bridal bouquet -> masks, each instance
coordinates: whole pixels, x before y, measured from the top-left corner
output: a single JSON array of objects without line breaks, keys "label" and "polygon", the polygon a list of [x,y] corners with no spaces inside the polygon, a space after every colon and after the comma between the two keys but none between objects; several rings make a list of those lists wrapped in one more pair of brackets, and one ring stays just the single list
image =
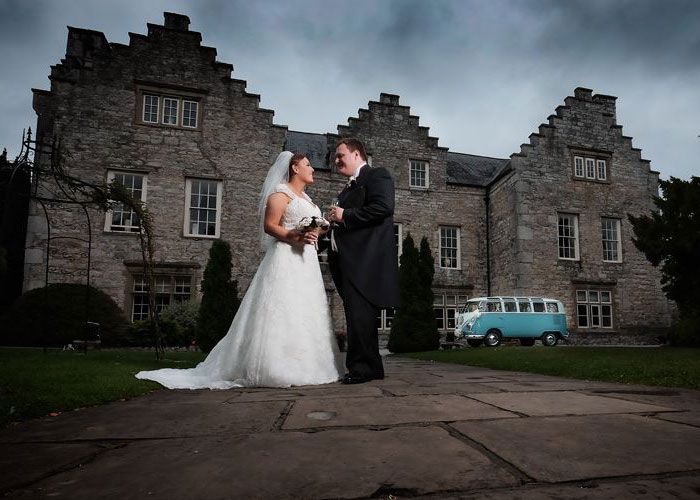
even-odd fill
[{"label": "bridal bouquet", "polygon": [[296,227],[297,230],[304,232],[314,231],[318,234],[322,231],[326,230],[330,227],[330,223],[324,218],[319,216],[313,216],[309,217],[303,217],[298,223]]},{"label": "bridal bouquet", "polygon": [[[312,216],[310,217],[304,217],[296,224],[296,229],[304,233],[309,232],[314,232],[318,235],[323,231],[329,230],[330,224],[324,217],[318,216]],[[319,245],[315,244],[315,246],[317,250]]]}]

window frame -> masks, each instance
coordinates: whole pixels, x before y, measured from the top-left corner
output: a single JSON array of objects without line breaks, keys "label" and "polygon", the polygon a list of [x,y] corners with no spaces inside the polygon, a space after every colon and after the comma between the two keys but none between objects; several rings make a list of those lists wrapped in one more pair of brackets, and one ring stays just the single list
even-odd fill
[{"label": "window frame", "polygon": [[[574,295],[576,310],[576,324],[578,329],[612,331],[614,327],[613,292],[611,288],[576,288]],[[586,324],[582,324],[582,318]],[[609,323],[606,327],[606,319]]]},{"label": "window frame", "polygon": [[[202,177],[185,177],[185,205],[183,227],[183,236],[189,238],[217,239],[220,238],[221,224],[221,212],[223,193],[223,181],[219,179],[206,178]],[[201,207],[191,207],[192,185],[193,181],[203,181],[216,183],[217,189],[215,224],[215,235],[209,235],[194,234],[190,233],[191,218],[190,211],[193,208],[200,209]]]},{"label": "window frame", "polygon": [[[580,247],[579,218],[578,214],[566,212],[557,212],[557,236],[558,258],[559,260],[578,261],[580,260]],[[571,217],[574,223],[573,226],[574,233],[573,237],[569,236],[562,236],[560,229],[562,228],[561,219],[564,217]],[[574,242],[573,249],[575,253],[574,257],[570,257],[562,256],[562,249],[570,247],[562,247],[561,242],[561,238],[573,238]]]},{"label": "window frame", "polygon": [[[197,129],[199,121],[199,101],[186,98],[182,98],[182,106],[181,127],[189,129]],[[186,104],[194,104],[195,108],[194,125],[185,125],[185,112]]]},{"label": "window frame", "polygon": [[402,223],[398,222],[394,222],[394,234],[397,239],[395,243],[397,252],[397,259],[400,264],[400,258],[402,254],[403,234]]},{"label": "window frame", "polygon": [[[156,297],[156,313],[158,314],[171,305],[188,301],[194,299],[195,285],[195,278],[192,273],[172,272],[160,272],[156,271],[155,275]],[[148,285],[142,272],[136,272],[134,273],[129,273],[130,281],[129,292],[130,308],[129,319],[132,323],[136,321],[147,320],[149,317],[149,312]],[[189,282],[189,293],[178,292],[178,280],[182,281],[186,278]],[[167,288],[163,287],[167,280]],[[167,295],[167,301],[163,300]],[[136,311],[138,306],[139,312]]]},{"label": "window frame", "polygon": [[[148,92],[142,92],[143,100],[142,98],[141,120],[143,123],[155,125],[159,124],[160,108],[160,100],[161,96],[157,94]],[[155,121],[151,120],[146,120],[146,112],[147,106],[146,99],[150,97],[155,99],[156,103],[155,108]],[[152,110],[149,114],[153,114]]]},{"label": "window frame", "polygon": [[[596,158],[596,176],[597,180],[602,181],[607,181],[607,160],[602,158]],[[602,170],[603,174],[601,177],[601,163],[603,168]]]},{"label": "window frame", "polygon": [[[622,252],[621,223],[621,219],[612,217],[601,217],[601,238],[603,250],[603,262],[610,263],[621,263],[623,260]],[[616,240],[606,239],[606,231],[605,222],[613,222],[616,236]],[[610,259],[606,258],[609,251],[606,247],[606,243],[613,242],[615,243],[615,251],[617,255],[617,259]]]},{"label": "window frame", "polygon": [[[447,225],[440,225],[438,229],[438,267],[442,269],[457,270],[461,270],[461,231],[459,226]],[[447,266],[443,265],[443,236],[442,231],[448,229],[455,230],[455,235],[456,247],[454,247],[456,253],[455,262],[456,260],[455,266]],[[452,247],[445,247],[451,249]]]},{"label": "window frame", "polygon": [[[584,157],[579,155],[575,155],[574,158],[574,177],[579,178],[585,178],[585,174],[584,163],[585,162]],[[579,159],[580,161],[580,165],[579,164]],[[580,171],[579,172],[579,167],[580,167]]]},{"label": "window frame", "polygon": [[[429,175],[430,169],[430,164],[428,161],[419,159],[409,159],[408,163],[409,171],[409,188],[414,189],[429,189],[430,185]],[[424,185],[414,184],[413,180],[414,162],[416,165],[421,164],[425,167],[424,174]]]},{"label": "window frame", "polygon": [[[116,175],[127,175],[138,176],[142,178],[141,196],[140,201],[145,205],[147,201],[148,173],[140,171],[118,170],[107,170],[107,184],[111,183],[114,179]],[[137,230],[114,230],[113,227],[112,221],[114,210],[110,209],[105,212],[104,232],[107,232],[117,234],[139,234],[140,230],[140,226],[128,226],[128,227]]]}]

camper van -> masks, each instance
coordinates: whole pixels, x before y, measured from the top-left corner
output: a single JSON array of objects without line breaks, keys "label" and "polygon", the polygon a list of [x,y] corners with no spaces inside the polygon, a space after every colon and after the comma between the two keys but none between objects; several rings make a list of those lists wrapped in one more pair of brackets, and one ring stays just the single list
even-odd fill
[{"label": "camper van", "polygon": [[456,319],[455,339],[465,339],[470,346],[475,347],[482,345],[493,347],[498,346],[504,339],[519,339],[523,346],[532,346],[538,339],[546,346],[555,346],[559,341],[567,338],[569,334],[563,305],[559,300],[537,297],[485,297],[470,299],[460,310]]}]

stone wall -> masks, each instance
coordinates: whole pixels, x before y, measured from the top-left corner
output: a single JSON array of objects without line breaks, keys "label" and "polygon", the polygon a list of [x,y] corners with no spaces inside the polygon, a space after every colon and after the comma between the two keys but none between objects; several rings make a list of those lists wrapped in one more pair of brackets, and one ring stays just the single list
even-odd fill
[{"label": "stone wall", "polygon": [[[462,296],[505,295],[544,295],[565,301],[571,327],[576,325],[575,290],[579,287],[607,287],[613,291],[615,328],[603,334],[631,335],[645,327],[665,327],[670,322],[670,308],[660,288],[660,275],[633,246],[627,215],[650,212],[659,179],[616,123],[615,98],[578,89],[509,161],[495,159],[507,168],[492,173],[478,168],[460,180],[448,172],[448,151],[394,94],[383,94],[338,129],[338,133],[313,134],[317,147],[314,154],[315,182],[307,191],[323,209],[341,190],[345,181],[331,166],[337,138],[355,135],[365,143],[373,165],[389,168],[396,181],[396,222],[401,225],[403,238],[410,232],[417,244],[426,236],[436,259],[435,292]],[[57,135],[71,154],[70,172],[88,181],[103,182],[109,171],[135,172],[147,175],[147,203],[155,218],[158,260],[163,268],[189,272],[198,287],[212,238],[184,235],[186,179],[201,178],[220,181],[223,188],[219,237],[231,243],[234,272],[244,293],[260,261],[257,212],[258,193],[270,164],[294,133],[272,122],[273,112],[259,107],[260,96],[246,92],[246,81],[231,78],[232,65],[216,61],[216,50],[201,45],[201,34],[188,30],[188,17],[166,13],[164,26],[149,24],[147,35],[131,34],[129,45],[109,43],[101,32],[70,28],[65,60],[51,69],[51,91],[35,90],[34,107],[38,116],[38,139],[48,142]],[[140,256],[138,235],[105,231],[105,215],[93,210],[90,214],[93,241],[91,282],[111,295],[128,313],[133,274]],[[75,207],[57,205],[49,208],[52,235],[64,238],[51,244],[49,282],[85,280],[87,226],[83,212]],[[200,121],[194,128],[146,124],[142,121],[143,92],[180,96],[199,101]],[[41,207],[33,205],[29,216],[25,268],[25,290],[44,285],[47,225]],[[557,258],[557,213],[576,213],[580,223],[580,259],[567,262]],[[618,217],[622,230],[622,263],[602,262],[600,217]],[[573,175],[573,154],[588,152],[608,158],[608,177],[603,183],[580,180]],[[439,227],[443,225],[460,228],[460,264],[458,270],[439,267]],[[422,160],[429,164],[429,187],[422,189],[409,186],[409,160]],[[336,331],[345,331],[342,305],[326,272],[326,283]],[[50,191],[50,185],[42,182],[41,189]]]},{"label": "stone wall", "polygon": [[[632,147],[631,138],[625,137],[616,121],[614,96],[593,95],[590,90],[579,88],[549,119],[511,159],[515,179],[509,192],[515,200],[516,225],[512,259],[515,267],[515,286],[512,292],[500,289],[493,292],[552,296],[563,301],[567,307],[570,328],[576,329],[576,289],[612,289],[613,301],[613,331],[617,333],[642,327],[665,327],[670,323],[670,306],[660,289],[660,275],[634,246],[632,228],[627,219],[628,214],[638,215],[652,210],[652,198],[658,184],[658,173],[650,170],[649,162],[641,158],[640,150]],[[578,215],[580,254],[576,260],[559,259],[557,225],[559,212]],[[601,217],[619,219],[621,228],[622,262],[603,262]],[[603,181],[577,178],[574,174],[574,155],[597,155],[607,160],[607,179]]]}]

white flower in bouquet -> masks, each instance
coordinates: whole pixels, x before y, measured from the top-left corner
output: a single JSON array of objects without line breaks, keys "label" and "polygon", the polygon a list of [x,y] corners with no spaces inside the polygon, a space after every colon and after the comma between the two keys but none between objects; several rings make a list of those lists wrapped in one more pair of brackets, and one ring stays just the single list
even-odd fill
[{"label": "white flower in bouquet", "polygon": [[309,217],[305,217],[301,219],[296,226],[296,229],[303,232],[314,231],[318,233],[329,228],[330,224],[325,218],[318,216],[313,216]]},{"label": "white flower in bouquet", "polygon": [[[313,216],[309,217],[304,217],[296,224],[296,229],[304,233],[309,232],[313,232],[318,235],[325,231],[329,229],[330,225],[329,221],[324,218],[320,216]],[[318,244],[314,242],[314,246],[318,251]]]}]

